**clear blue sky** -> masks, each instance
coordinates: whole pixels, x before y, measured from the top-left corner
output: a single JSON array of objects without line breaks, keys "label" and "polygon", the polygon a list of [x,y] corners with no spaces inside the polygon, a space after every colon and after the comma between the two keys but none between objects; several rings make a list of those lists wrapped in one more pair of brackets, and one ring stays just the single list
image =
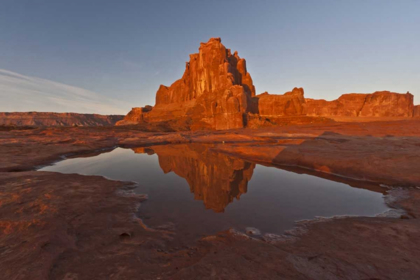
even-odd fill
[{"label": "clear blue sky", "polygon": [[78,87],[126,102],[131,106],[153,105],[156,91],[160,84],[169,85],[182,75],[189,54],[198,51],[199,43],[213,37],[221,37],[225,46],[238,51],[240,56],[247,59],[247,65],[256,86],[257,92],[284,93],[296,86],[305,88],[305,97],[333,99],[344,93],[383,90],[402,92],[411,91],[415,96],[415,103],[420,103],[420,1],[355,0],[351,1],[264,1],[180,1],[137,1],[75,0],[67,1],[45,0],[0,0],[0,68],[28,76],[41,78]]}]

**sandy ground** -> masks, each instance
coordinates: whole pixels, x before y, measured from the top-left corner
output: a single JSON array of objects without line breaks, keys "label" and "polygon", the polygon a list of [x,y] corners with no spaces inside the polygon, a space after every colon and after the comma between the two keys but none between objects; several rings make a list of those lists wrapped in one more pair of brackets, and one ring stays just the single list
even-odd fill
[{"label": "sandy ground", "polygon": [[[0,279],[418,279],[420,274],[420,224],[417,218],[420,214],[420,119],[390,122],[341,123],[294,125],[254,130],[247,129],[218,132],[142,132],[135,128],[59,128],[0,131]],[[345,177],[376,182],[391,187],[387,199],[390,205],[402,211],[397,217],[357,217],[318,220],[299,224],[284,235],[257,239],[232,231],[206,237],[189,246],[175,247],[171,244],[173,232],[149,228],[133,214],[145,197],[131,194],[129,182],[118,182],[95,176],[68,175],[33,171],[36,167],[51,163],[65,156],[90,156],[115,146],[132,147],[157,145],[168,143],[213,143],[214,150],[253,161],[286,168],[298,167],[318,176]]]}]

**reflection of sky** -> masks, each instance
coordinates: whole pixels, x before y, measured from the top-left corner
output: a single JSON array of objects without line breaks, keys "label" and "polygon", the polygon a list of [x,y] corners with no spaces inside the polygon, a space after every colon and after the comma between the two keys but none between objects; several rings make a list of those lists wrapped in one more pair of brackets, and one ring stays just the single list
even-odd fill
[{"label": "reflection of sky", "polygon": [[[136,154],[131,150],[118,148],[113,151],[89,158],[68,159],[57,163],[56,165],[43,168],[42,171],[54,171],[68,173],[78,173],[88,175],[101,175],[111,179],[137,182],[140,186],[137,192],[149,194],[149,201],[142,206],[141,211],[145,215],[156,216],[156,224],[170,221],[176,224],[182,224],[185,231],[197,231],[194,225],[200,224],[199,234],[212,233],[234,226],[243,230],[247,226],[255,227],[265,232],[280,232],[293,226],[294,221],[313,218],[317,216],[354,215],[361,215],[372,216],[387,210],[383,200],[382,194],[358,188],[354,188],[344,184],[308,175],[303,175],[271,167],[257,165],[254,171],[246,193],[241,195],[239,200],[235,200],[227,206],[224,213],[215,213],[210,210],[206,210],[202,201],[195,201],[186,180],[171,172],[165,175],[159,165],[157,155]],[[154,224],[155,220],[151,219],[146,222]]]},{"label": "reflection of sky", "polygon": [[304,0],[298,1],[265,0],[197,1],[186,0],[170,1],[137,1],[83,0],[64,1],[46,0],[42,1],[2,1],[0,11],[0,68],[30,76],[38,77],[91,90],[130,103],[124,110],[129,111],[131,106],[153,105],[156,92],[160,84],[169,85],[182,76],[189,53],[197,52],[200,42],[206,41],[211,37],[221,37],[224,44],[247,59],[247,65],[255,83],[257,92],[284,93],[296,86],[305,88],[306,97],[333,99],[346,92],[373,92],[377,90],[390,90],[404,93],[408,90],[416,95],[415,102],[420,104],[420,57],[418,53],[420,46],[420,1],[397,1],[393,0],[367,1]]}]

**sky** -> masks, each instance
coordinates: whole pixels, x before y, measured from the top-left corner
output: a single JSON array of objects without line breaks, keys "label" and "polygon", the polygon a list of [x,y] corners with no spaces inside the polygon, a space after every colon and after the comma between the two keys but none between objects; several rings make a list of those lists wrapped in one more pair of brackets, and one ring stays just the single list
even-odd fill
[{"label": "sky", "polygon": [[[12,82],[6,77],[17,76],[38,79],[63,87],[73,86],[78,93],[89,94],[90,106],[102,106],[96,111],[106,113],[118,113],[149,104],[154,106],[155,94],[160,84],[169,85],[182,76],[189,54],[198,52],[199,42],[207,42],[210,37],[221,37],[224,45],[247,60],[247,67],[254,81],[257,93],[266,92],[280,95],[294,87],[304,87],[305,97],[332,100],[345,93],[369,93],[381,90],[387,90],[404,93],[410,91],[415,97],[415,103],[420,105],[420,1],[414,0],[389,1],[383,0],[323,1],[301,0],[295,1],[265,0],[253,1],[215,0],[211,1],[183,0],[126,1],[88,0],[57,1],[53,0],[0,0],[0,77],[3,82],[0,86],[0,111],[23,110],[21,94],[29,85],[23,85],[14,79],[16,88],[13,95],[8,97]],[[42,110],[57,111],[64,110],[63,105],[42,106]],[[39,88],[24,97],[38,100]],[[78,111],[77,99],[73,99],[74,111]],[[100,96],[107,100],[104,104],[98,104]],[[71,93],[66,92],[66,98],[72,99]],[[49,89],[50,94],[54,94],[54,87]],[[39,106],[34,106],[34,110],[41,110]]]}]

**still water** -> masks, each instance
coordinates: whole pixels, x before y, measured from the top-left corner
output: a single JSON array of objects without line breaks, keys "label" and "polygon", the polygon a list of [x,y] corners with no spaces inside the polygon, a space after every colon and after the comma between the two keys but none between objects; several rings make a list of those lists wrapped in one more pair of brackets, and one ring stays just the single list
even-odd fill
[{"label": "still water", "polygon": [[101,175],[111,179],[137,182],[139,186],[134,191],[140,194],[148,194],[148,200],[141,205],[138,215],[149,227],[169,229],[186,238],[196,238],[231,228],[243,231],[248,227],[258,228],[262,233],[272,233],[281,234],[285,230],[293,228],[295,221],[314,218],[318,216],[327,217],[342,215],[374,216],[387,210],[380,188],[362,183],[339,182],[305,174],[300,174],[273,167],[269,167],[249,162],[211,151],[209,146],[191,144],[187,145],[169,145],[132,149],[117,148],[93,157],[67,159],[50,166],[45,167],[39,170],[88,175]]}]

